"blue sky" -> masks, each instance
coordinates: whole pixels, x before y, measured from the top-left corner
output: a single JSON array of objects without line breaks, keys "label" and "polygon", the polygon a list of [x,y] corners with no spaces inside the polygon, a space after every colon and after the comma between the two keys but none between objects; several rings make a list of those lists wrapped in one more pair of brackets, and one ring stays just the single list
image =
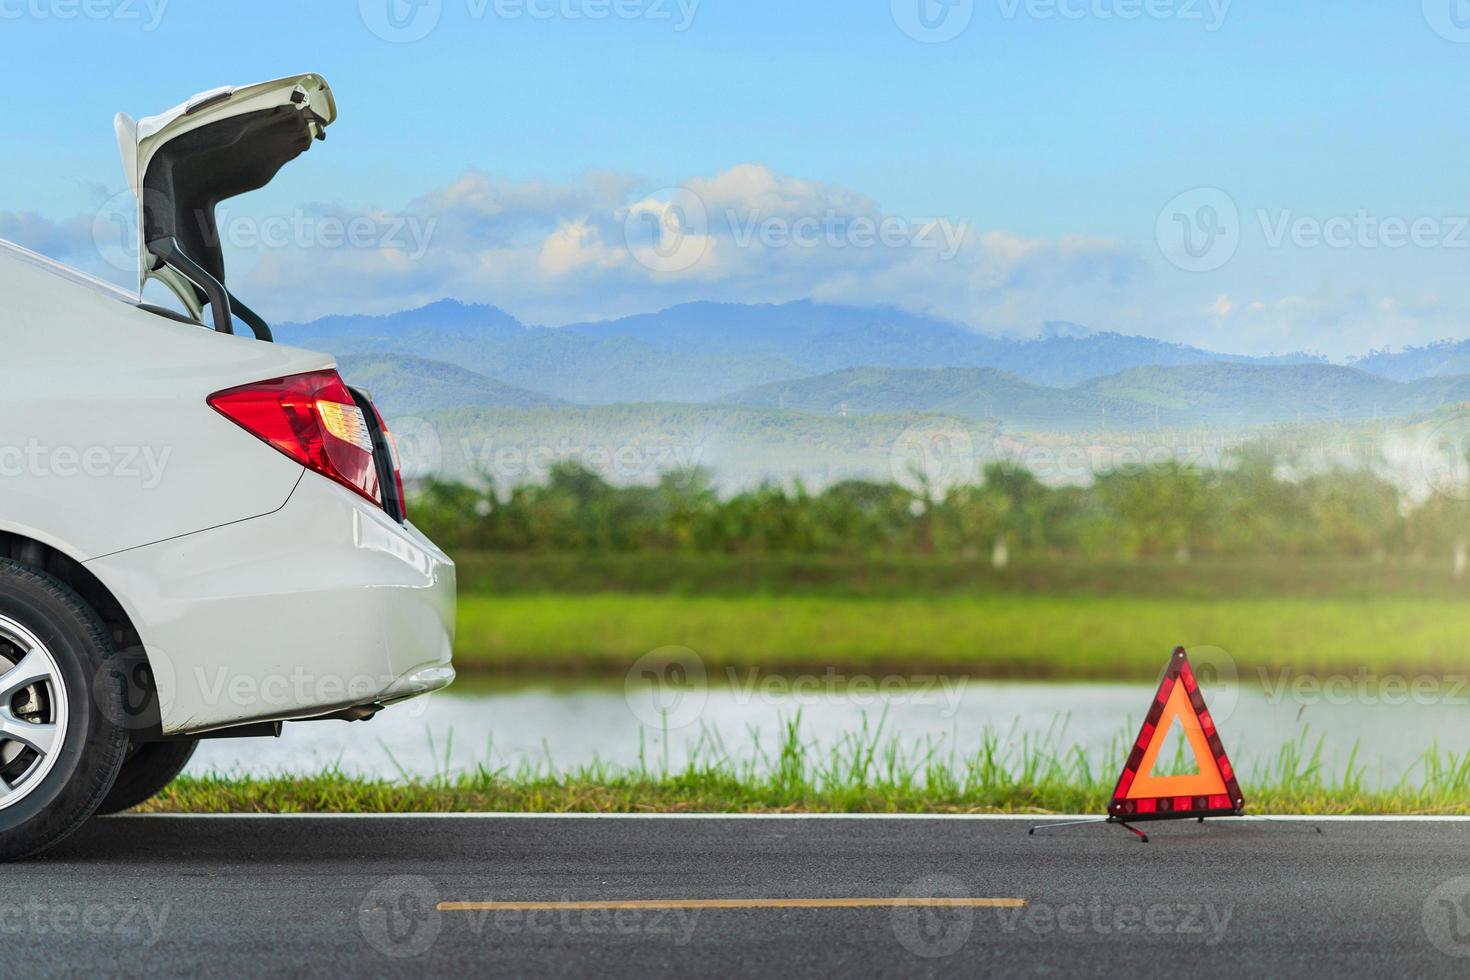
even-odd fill
[{"label": "blue sky", "polygon": [[[1240,0],[907,0],[792,1],[738,0],[377,0],[229,5],[190,0],[0,0],[0,79],[10,93],[1,141],[0,236],[45,246],[65,260],[126,280],[97,256],[87,227],[122,183],[110,122],[113,112],[155,113],[202,89],[315,70],[331,80],[343,114],[328,140],[256,197],[228,206],[242,224],[274,215],[371,216],[385,232],[375,247],[325,248],[301,233],[277,248],[231,247],[238,292],[275,318],[401,308],[445,294],[498,304],[529,321],[553,323],[615,315],[701,298],[756,302],[808,297],[933,311],[989,331],[1028,334],[1057,319],[1240,351],[1312,349],[1336,355],[1470,334],[1470,234],[1458,220],[1470,212],[1470,35],[1453,16],[1461,0],[1397,3]],[[666,204],[683,188],[708,211],[707,246],[686,268],[649,268],[626,239],[629,216]],[[915,240],[868,246],[851,238],[857,219],[906,221]],[[416,41],[384,40],[390,2]],[[1174,237],[1191,231],[1212,254],[1180,257]],[[806,218],[824,231],[797,247],[783,235]],[[959,235],[959,248],[928,248],[935,227]],[[404,222],[421,233],[406,244],[388,229]],[[1199,237],[1234,223],[1237,235]]]}]

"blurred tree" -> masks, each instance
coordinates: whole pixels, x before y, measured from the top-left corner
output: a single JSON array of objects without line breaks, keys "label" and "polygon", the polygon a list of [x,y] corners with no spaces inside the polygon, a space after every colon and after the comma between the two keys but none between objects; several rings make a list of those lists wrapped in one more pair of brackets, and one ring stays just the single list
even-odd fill
[{"label": "blurred tree", "polygon": [[1299,477],[1278,452],[1264,445],[1243,447],[1220,469],[1202,470],[1175,461],[1103,472],[1088,486],[1050,487],[1027,469],[1007,462],[988,465],[980,482],[951,486],[941,494],[931,487],[846,479],[813,494],[802,484],[765,484],[721,498],[709,471],[700,467],[666,473],[653,485],[617,486],[581,463],[565,462],[552,466],[543,482],[501,490],[488,480],[476,485],[429,481],[419,486],[411,508],[415,523],[451,549],[588,552],[673,551],[863,556],[925,553],[977,561],[992,554],[1088,554],[1110,556],[1219,554],[1374,555],[1401,552],[1450,555],[1470,553],[1470,503],[1439,493],[1414,506],[1368,465],[1320,470]]},{"label": "blurred tree", "polygon": [[1100,504],[1111,517],[1113,530],[1119,549],[1126,554],[1173,554],[1187,561],[1193,547],[1208,538],[1207,525],[1215,498],[1197,469],[1173,460],[1156,465],[1115,470],[1101,475],[1096,479],[1095,490]]}]

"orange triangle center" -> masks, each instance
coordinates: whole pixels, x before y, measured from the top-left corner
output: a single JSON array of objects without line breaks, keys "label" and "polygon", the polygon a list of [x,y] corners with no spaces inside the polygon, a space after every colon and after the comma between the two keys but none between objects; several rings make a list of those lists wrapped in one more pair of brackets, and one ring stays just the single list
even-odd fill
[{"label": "orange triangle center", "polygon": [[[1174,683],[1152,737],[1138,768],[1138,772],[1123,799],[1134,799],[1160,797],[1205,796],[1227,793],[1225,781],[1213,756],[1199,718],[1190,702],[1183,683]],[[1198,769],[1197,774],[1174,776],[1156,776],[1154,772],[1160,752],[1176,719],[1182,723],[1182,728]]]}]

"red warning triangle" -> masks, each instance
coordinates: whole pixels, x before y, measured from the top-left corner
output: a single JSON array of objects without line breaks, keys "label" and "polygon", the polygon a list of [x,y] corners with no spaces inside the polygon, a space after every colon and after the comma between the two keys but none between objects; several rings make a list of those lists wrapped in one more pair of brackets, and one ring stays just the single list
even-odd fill
[{"label": "red warning triangle", "polygon": [[[1126,821],[1240,815],[1245,804],[1233,770],[1199,688],[1184,648],[1176,648],[1109,804],[1109,816]],[[1176,719],[1181,722],[1185,737],[1199,769],[1197,774],[1174,776],[1155,775],[1154,771],[1161,749]]]}]

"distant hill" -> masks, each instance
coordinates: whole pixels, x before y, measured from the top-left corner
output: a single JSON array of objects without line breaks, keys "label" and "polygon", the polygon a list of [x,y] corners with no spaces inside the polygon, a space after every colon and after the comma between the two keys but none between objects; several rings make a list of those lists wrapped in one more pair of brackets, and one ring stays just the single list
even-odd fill
[{"label": "distant hill", "polygon": [[800,302],[776,305],[687,304],[656,313],[553,329],[526,325],[498,308],[447,301],[386,316],[335,316],[304,324],[281,324],[275,332],[284,342],[327,350],[339,356],[404,352],[461,367],[514,386],[582,405],[633,402],[707,403],[744,390],[815,375],[858,368],[990,368],[1039,384],[1061,387],[1143,365],[1187,365],[1226,361],[1244,363],[1311,363],[1307,355],[1251,359],[1114,333],[1091,333],[1077,324],[1049,323],[1041,340],[1014,340],[985,335],[942,319],[894,310]]},{"label": "distant hill", "polygon": [[758,408],[825,414],[865,415],[875,413],[936,412],[978,420],[991,420],[1015,428],[1064,429],[1136,426],[1153,421],[1153,412],[1135,401],[1097,392],[1042,386],[990,368],[900,369],[871,367],[836,372],[802,380],[768,385],[726,397],[727,403]]},{"label": "distant hill", "polygon": [[1354,369],[1326,364],[1285,364],[1212,363],[1196,365],[1135,368],[1068,388],[1043,387],[1001,372],[981,369],[860,369],[760,387],[726,397],[727,403],[828,414],[854,414],[933,411],[998,422],[1013,428],[1060,429],[1201,425],[1235,426],[1304,421],[1358,420],[1414,414],[1470,400],[1470,375],[1402,383]]},{"label": "distant hill", "polygon": [[570,402],[589,404],[648,401],[697,402],[768,381],[800,376],[810,371],[768,356],[717,353],[695,354],[664,350],[623,337],[593,338],[572,331],[526,326],[496,307],[468,305],[449,300],[383,317],[361,316],[332,317],[306,324],[281,324],[275,331],[281,342],[328,351],[340,357],[410,351],[423,358],[458,365],[504,383]]},{"label": "distant hill", "polygon": [[1445,341],[1429,346],[1405,349],[1399,352],[1376,352],[1350,362],[1353,367],[1396,380],[1405,381],[1423,378],[1453,376],[1470,374],[1470,341]]},{"label": "distant hill", "polygon": [[1146,338],[1091,332],[1073,323],[1049,323],[1041,340],[1017,340],[986,335],[947,320],[883,307],[853,307],[800,301],[780,305],[684,304],[659,312],[563,328],[597,339],[624,338],[661,349],[689,353],[758,354],[802,366],[809,373],[824,373],[862,366],[914,368],[990,367],[1045,385],[1066,386],[1140,365],[1180,365],[1227,361],[1247,363],[1314,363],[1324,359],[1302,354],[1257,358],[1217,353]]},{"label": "distant hill", "polygon": [[1188,424],[1249,425],[1299,421],[1355,420],[1409,415],[1470,398],[1470,376],[1432,385],[1400,383],[1353,368],[1324,364],[1302,365],[1259,365],[1219,363],[1176,368],[1138,368],[1085,383],[1077,389],[1105,397],[1128,400],[1157,411],[1162,420]]},{"label": "distant hill", "polygon": [[971,468],[1038,446],[1071,445],[1090,455],[1098,447],[1179,446],[1189,441],[1156,429],[1202,428],[1235,435],[1261,424],[1284,424],[1294,434],[1368,421],[1418,416],[1470,401],[1470,342],[1374,354],[1343,368],[1304,354],[1250,359],[1055,321],[1034,341],[989,336],[941,319],[884,308],[861,308],[806,302],[758,306],[693,303],[650,314],[556,329],[527,325],[499,308],[446,301],[385,316],[338,316],[276,328],[282,342],[333,352],[350,382],[371,389],[390,419],[423,415],[437,427],[440,472],[457,476],[485,473],[504,487],[541,479],[548,446],[558,458],[579,458],[617,483],[646,482],[690,465],[712,466],[727,487],[801,478],[818,487],[845,478],[902,479],[930,433],[963,434]]},{"label": "distant hill", "polygon": [[419,308],[381,316],[363,315],[336,315],[324,317],[307,324],[282,324],[276,331],[328,340],[341,340],[356,343],[396,343],[418,339],[430,340],[453,337],[476,341],[500,341],[516,339],[533,329],[497,307],[479,304],[467,304],[447,299]]},{"label": "distant hill", "polygon": [[460,407],[498,407],[522,409],[546,407],[565,404],[558,399],[503,383],[452,364],[400,354],[347,355],[339,359],[339,370],[349,383],[370,390],[377,405],[388,416],[414,415]]}]

